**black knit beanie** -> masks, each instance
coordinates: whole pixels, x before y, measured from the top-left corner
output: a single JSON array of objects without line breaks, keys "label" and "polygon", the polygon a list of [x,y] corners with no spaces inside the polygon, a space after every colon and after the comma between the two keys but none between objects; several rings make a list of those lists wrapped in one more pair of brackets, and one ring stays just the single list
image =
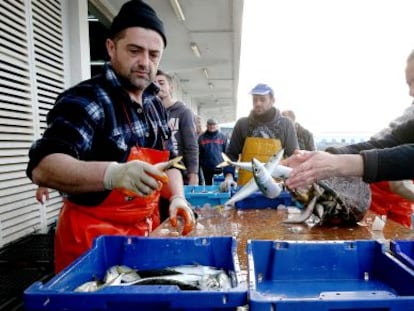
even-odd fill
[{"label": "black knit beanie", "polygon": [[164,47],[166,47],[167,43],[164,26],[162,21],[161,21],[152,7],[140,0],[132,0],[125,3],[121,8],[117,16],[114,17],[110,30],[110,37],[113,38],[121,31],[127,28],[132,27],[139,27],[151,29],[159,33],[164,41]]}]

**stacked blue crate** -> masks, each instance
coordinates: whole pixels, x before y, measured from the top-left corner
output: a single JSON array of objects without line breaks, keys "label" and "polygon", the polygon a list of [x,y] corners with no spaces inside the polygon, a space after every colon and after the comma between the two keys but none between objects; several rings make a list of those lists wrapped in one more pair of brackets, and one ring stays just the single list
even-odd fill
[{"label": "stacked blue crate", "polygon": [[[45,284],[38,282],[30,286],[24,293],[24,300],[25,310],[30,311],[50,310],[57,311],[99,311],[166,310],[178,310],[182,311],[191,310],[201,311],[214,310],[235,310],[240,306],[247,305],[247,289],[245,283],[241,283],[239,262],[237,256],[237,248],[235,239],[231,237],[161,238],[117,236],[103,236],[96,239],[92,248],[59,274]],[[143,270],[157,269],[180,265],[190,265],[195,263],[210,266],[229,271],[234,271],[238,285],[230,290],[181,290],[174,285],[109,286],[94,292],[73,292],[78,286],[94,279],[103,279],[106,270],[115,265],[125,265],[134,269]]]},{"label": "stacked blue crate", "polygon": [[413,310],[414,304],[414,271],[408,269],[394,257],[385,251],[385,245],[375,241],[281,241],[249,240],[247,246],[249,270],[249,287],[248,291],[249,301],[249,311],[274,310],[282,311],[295,310],[307,311],[330,310]]},{"label": "stacked blue crate", "polygon": [[390,242],[390,250],[394,256],[410,268],[410,269],[414,270],[414,241],[408,240],[393,240],[391,241]]},{"label": "stacked blue crate", "polygon": [[190,203],[192,207],[197,208],[203,207],[207,205],[211,207],[222,205],[228,200],[229,200],[231,195],[229,191],[225,192],[221,192],[218,185],[213,185],[211,186],[184,186],[185,198]]},{"label": "stacked blue crate", "polygon": [[[240,201],[236,202],[235,207],[241,209],[251,209],[272,208],[276,208],[280,205],[287,207],[292,205],[292,197],[288,191],[282,191],[278,197],[271,199],[264,196],[262,192],[258,191],[252,194],[248,197]],[[235,192],[234,191],[233,196]]]}]

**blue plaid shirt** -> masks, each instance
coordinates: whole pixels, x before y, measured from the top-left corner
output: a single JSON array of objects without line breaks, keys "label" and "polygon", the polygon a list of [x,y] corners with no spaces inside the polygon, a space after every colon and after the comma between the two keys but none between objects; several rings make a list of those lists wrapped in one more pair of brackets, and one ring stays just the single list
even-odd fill
[{"label": "blue plaid shirt", "polygon": [[[48,114],[47,119],[48,126],[42,138],[34,142],[29,152],[29,161],[27,169],[27,176],[31,179],[32,171],[45,156],[54,153],[62,153],[70,155],[76,159],[88,161],[111,161],[126,162],[131,147],[136,145],[159,150],[173,150],[169,139],[171,134],[168,124],[167,112],[156,95],[159,89],[155,84],[150,84],[144,92],[142,106],[131,100],[128,94],[124,89],[110,65],[106,64],[102,73],[71,88],[59,95],[53,108]],[[86,205],[97,205],[110,193],[106,191],[101,193],[90,193],[68,197],[73,202]]]}]

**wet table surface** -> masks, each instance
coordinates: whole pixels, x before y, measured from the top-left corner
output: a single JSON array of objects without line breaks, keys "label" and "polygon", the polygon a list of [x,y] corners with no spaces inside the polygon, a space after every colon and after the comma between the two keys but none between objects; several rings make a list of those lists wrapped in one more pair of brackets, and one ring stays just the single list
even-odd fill
[{"label": "wet table surface", "polygon": [[[316,225],[312,227],[305,224],[284,224],[283,222],[287,217],[287,209],[282,209],[278,210],[274,209],[247,209],[239,210],[237,209],[225,210],[218,208],[201,208],[196,210],[198,216],[196,228],[188,236],[192,237],[213,236],[231,236],[236,237],[241,270],[246,272],[247,268],[247,257],[246,248],[247,240],[251,239],[262,240],[278,240],[301,241],[317,240],[321,241],[328,240],[380,240],[387,242],[392,239],[397,240],[403,240],[414,239],[414,231],[407,228],[391,220],[387,220],[382,231],[372,231],[372,223],[377,215],[369,211],[363,220],[354,227],[325,227]],[[157,229],[152,232],[151,236],[164,237],[175,237],[179,235],[176,229],[171,226],[167,219]]]}]

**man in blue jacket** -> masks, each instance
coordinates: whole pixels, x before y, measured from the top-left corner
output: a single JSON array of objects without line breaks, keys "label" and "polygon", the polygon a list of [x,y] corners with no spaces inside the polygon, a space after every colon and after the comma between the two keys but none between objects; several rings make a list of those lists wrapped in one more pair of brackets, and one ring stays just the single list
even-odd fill
[{"label": "man in blue jacket", "polygon": [[207,129],[204,133],[200,135],[198,139],[199,151],[199,159],[200,167],[202,170],[206,185],[212,185],[214,174],[222,174],[222,169],[215,167],[224,160],[223,159],[221,154],[226,151],[227,143],[227,137],[223,133],[219,131],[217,121],[211,118],[207,120]]}]

